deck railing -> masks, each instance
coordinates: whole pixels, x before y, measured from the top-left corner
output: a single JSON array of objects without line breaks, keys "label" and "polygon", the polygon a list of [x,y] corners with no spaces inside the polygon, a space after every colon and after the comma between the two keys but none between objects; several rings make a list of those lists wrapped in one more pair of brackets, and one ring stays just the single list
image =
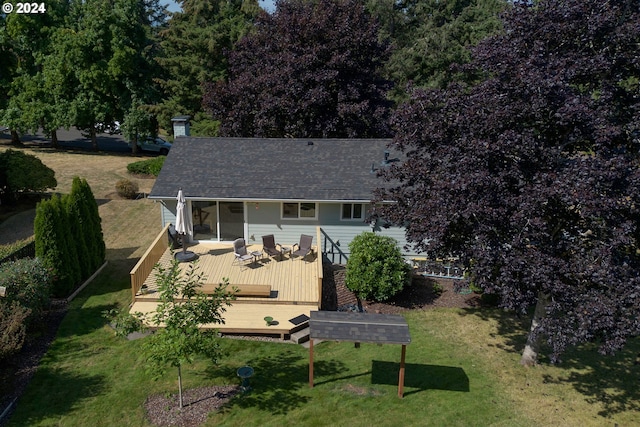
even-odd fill
[{"label": "deck railing", "polygon": [[[318,227],[319,233],[318,231],[320,246],[320,252],[326,256],[332,263],[339,264],[346,264],[348,257],[341,249],[339,245],[334,242],[329,236],[322,228]],[[322,240],[319,238],[322,237]]]},{"label": "deck railing", "polygon": [[[317,270],[318,280],[318,309],[320,309],[322,301],[323,277],[323,260],[324,258],[322,249],[319,243],[317,254],[317,264],[318,272]],[[322,232],[321,228],[318,226],[316,231],[317,237],[316,237],[318,242],[321,242],[320,237],[321,239]]]},{"label": "deck railing", "polygon": [[141,258],[130,272],[132,292],[132,301],[135,301],[135,297],[144,283],[151,273],[154,267],[168,248],[168,229],[171,224],[167,224]]}]

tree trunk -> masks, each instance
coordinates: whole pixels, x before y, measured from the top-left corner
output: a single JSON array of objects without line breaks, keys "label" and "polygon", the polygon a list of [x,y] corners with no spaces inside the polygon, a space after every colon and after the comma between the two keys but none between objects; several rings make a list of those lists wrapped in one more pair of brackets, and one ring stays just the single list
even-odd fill
[{"label": "tree trunk", "polygon": [[97,152],[99,151],[98,146],[96,132],[95,126],[93,126],[90,131],[90,134],[92,146],[93,151]]},{"label": "tree trunk", "polygon": [[21,141],[19,135],[16,131],[12,129],[10,132],[11,134],[11,143],[12,145],[20,147],[24,146],[24,145]]},{"label": "tree trunk", "polygon": [[182,390],[181,371],[181,366],[178,366],[178,375],[179,395],[179,408],[182,409],[183,407],[183,399]]},{"label": "tree trunk", "polygon": [[57,149],[59,148],[59,145],[57,135],[57,130],[54,129],[51,134],[51,140],[52,148]]},{"label": "tree trunk", "polygon": [[138,148],[137,141],[138,143],[138,138],[139,137],[135,136],[132,141],[132,147],[131,145],[132,151],[132,155],[136,156],[138,153]]},{"label": "tree trunk", "polygon": [[541,319],[545,317],[546,313],[546,308],[549,302],[549,296],[539,291],[537,303],[535,308],[530,330],[527,340],[520,362],[521,365],[528,366],[536,366],[538,354],[540,349],[540,337],[534,334],[539,324]]}]

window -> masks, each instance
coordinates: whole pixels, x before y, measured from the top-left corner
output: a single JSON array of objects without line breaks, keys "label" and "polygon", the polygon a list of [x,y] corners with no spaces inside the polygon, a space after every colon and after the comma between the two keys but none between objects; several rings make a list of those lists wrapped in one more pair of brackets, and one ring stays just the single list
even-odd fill
[{"label": "window", "polygon": [[364,220],[364,216],[365,208],[364,210],[364,204],[344,203],[346,204],[342,204],[341,217],[342,220]]},{"label": "window", "polygon": [[308,203],[288,202],[282,204],[282,219],[313,219],[317,218],[317,210],[316,203]]}]

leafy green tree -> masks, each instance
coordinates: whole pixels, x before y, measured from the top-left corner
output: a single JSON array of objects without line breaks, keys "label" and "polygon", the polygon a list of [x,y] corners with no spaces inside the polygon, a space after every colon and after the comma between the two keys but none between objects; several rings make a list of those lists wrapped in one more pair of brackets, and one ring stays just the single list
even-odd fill
[{"label": "leafy green tree", "polygon": [[[181,0],[182,11],[173,14],[167,26],[160,31],[160,50],[157,60],[163,71],[160,81],[163,93],[163,101],[153,110],[158,114],[160,125],[166,129],[172,129],[170,119],[177,115],[191,115],[196,129],[205,127],[197,123],[210,121],[210,117],[202,116],[203,83],[217,81],[226,76],[228,65],[224,52],[233,48],[234,44],[244,36],[252,27],[252,23],[261,10],[256,0]],[[201,133],[206,133],[208,129],[201,129]],[[216,131],[215,125],[210,131]]]},{"label": "leafy green tree", "polygon": [[168,367],[178,368],[179,404],[182,409],[182,381],[181,368],[186,363],[192,363],[195,356],[200,355],[207,357],[215,363],[220,356],[220,350],[216,331],[212,329],[201,329],[202,325],[224,323],[223,314],[226,306],[230,305],[233,297],[227,290],[228,280],[218,286],[212,295],[205,295],[199,288],[204,280],[194,263],[190,263],[185,272],[181,272],[180,264],[174,258],[168,268],[156,265],[156,281],[158,288],[160,301],[155,312],[150,314],[144,321],[152,327],[159,328],[157,332],[149,337],[143,348],[148,362],[148,369],[157,378],[163,375]]},{"label": "leafy green tree", "polygon": [[[10,98],[9,94],[12,81],[17,71],[18,61],[11,38],[6,29],[6,23],[7,15],[0,13],[0,58],[3,58],[0,62],[0,125],[6,126],[3,117],[7,108]],[[19,140],[13,142],[17,144]]]},{"label": "leafy green tree", "polygon": [[456,0],[450,1],[428,0],[369,0],[366,5],[381,20],[383,31],[393,40],[395,47],[390,59],[385,65],[385,70],[388,76],[395,84],[393,95],[395,99],[406,99],[406,87],[409,83],[415,87],[433,87],[444,88],[453,81],[474,81],[478,77],[473,73],[465,72],[462,68],[454,66],[468,63],[471,58],[469,49],[488,36],[497,33],[501,28],[499,15],[509,3],[505,0]]},{"label": "leafy green tree", "polygon": [[292,0],[277,3],[277,10],[272,15],[264,14],[259,17],[254,31],[237,43],[234,51],[229,54],[229,74],[227,80],[209,84],[203,102],[214,119],[221,121],[220,132],[224,136],[263,137],[383,137],[389,135],[388,116],[391,104],[385,96],[391,84],[381,76],[381,69],[389,54],[388,42],[379,40],[378,24],[365,10],[360,0],[324,0],[314,1]]},{"label": "leafy green tree", "polygon": [[0,153],[0,199],[4,202],[12,201],[20,197],[21,194],[28,192],[42,192],[46,190],[55,188],[57,184],[54,171],[46,166],[36,156],[19,151],[10,149]]},{"label": "leafy green tree", "polygon": [[60,1],[48,2],[46,14],[12,14],[7,19],[6,34],[18,63],[11,81],[8,100],[1,121],[17,132],[35,132],[42,129],[46,135],[51,137],[53,146],[57,147],[56,129],[70,126],[67,100],[72,91],[60,78],[60,71],[67,65],[63,58],[50,59],[59,40],[58,33],[63,26],[69,11],[69,3]]},{"label": "leafy green tree", "polygon": [[350,255],[347,262],[346,279],[345,285],[357,295],[359,299],[364,299],[378,301],[386,301],[411,283],[411,268],[404,260],[395,239],[370,232],[364,232],[354,238],[349,245]]}]

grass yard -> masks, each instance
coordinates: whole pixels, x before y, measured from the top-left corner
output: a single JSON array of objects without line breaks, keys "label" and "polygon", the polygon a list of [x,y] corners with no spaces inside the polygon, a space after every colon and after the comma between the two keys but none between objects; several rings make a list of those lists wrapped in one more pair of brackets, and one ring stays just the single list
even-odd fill
[{"label": "grass yard", "polygon": [[[616,357],[601,357],[589,346],[569,353],[560,366],[542,365],[526,369],[518,364],[528,323],[498,310],[434,309],[407,314],[412,340],[408,347],[404,399],[397,398],[397,373],[401,346],[364,344],[357,350],[352,343],[324,342],[315,346],[315,388],[308,387],[308,350],[292,344],[221,339],[225,355],[216,367],[201,359],[183,369],[185,388],[214,385],[239,384],[235,369],[246,364],[255,368],[251,392],[236,398],[222,412],[211,414],[204,425],[247,426],[621,426],[640,426],[640,365],[636,363],[640,343],[637,339]],[[72,302],[57,336],[7,426],[151,426],[144,416],[144,400],[153,393],[172,394],[177,392],[177,372],[170,370],[164,378],[154,382],[146,372],[141,350],[143,340],[129,341],[115,337],[100,312],[130,304],[129,270],[159,230],[159,206],[147,200],[127,201],[110,198],[117,180],[126,176],[126,164],[134,158],[101,154],[79,154],[30,150],[56,171],[61,193],[68,190],[75,174],[87,179],[99,200],[109,263],[97,279]],[[153,180],[140,180],[141,192],[146,184],[150,190]]]}]

